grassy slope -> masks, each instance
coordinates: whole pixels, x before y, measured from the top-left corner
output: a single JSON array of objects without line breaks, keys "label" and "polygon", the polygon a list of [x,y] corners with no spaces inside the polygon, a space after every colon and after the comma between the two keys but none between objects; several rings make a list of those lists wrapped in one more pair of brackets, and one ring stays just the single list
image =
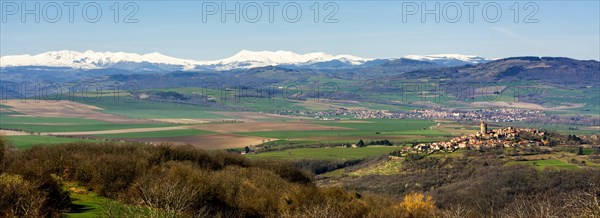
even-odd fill
[{"label": "grassy slope", "polygon": [[113,200],[100,196],[93,192],[88,191],[83,187],[79,186],[74,183],[66,183],[65,188],[69,190],[72,201],[73,210],[72,210],[64,214],[63,213],[64,217],[75,218],[88,218],[103,217],[105,208],[109,206],[116,208],[119,210],[128,209],[132,206],[125,205],[117,201]]},{"label": "grassy slope", "polygon": [[526,161],[510,162],[506,164],[530,164],[534,166],[539,169],[553,168],[562,169],[574,169],[578,168],[578,166],[564,162],[560,160],[556,159],[548,159],[544,160],[536,160]]}]

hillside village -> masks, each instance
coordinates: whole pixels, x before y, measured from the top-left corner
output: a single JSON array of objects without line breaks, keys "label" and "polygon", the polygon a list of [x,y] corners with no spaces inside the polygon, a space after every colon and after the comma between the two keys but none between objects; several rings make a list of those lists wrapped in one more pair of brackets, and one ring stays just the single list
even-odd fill
[{"label": "hillside village", "polygon": [[541,146],[549,144],[549,139],[544,131],[541,131],[536,129],[507,127],[493,130],[489,130],[486,122],[481,120],[480,127],[480,131],[472,134],[456,137],[444,142],[424,143],[419,144],[413,147],[407,147],[405,151],[408,152],[412,151],[421,152],[450,151],[454,151],[458,149],[479,149],[485,147],[503,147],[507,148],[511,147],[530,146]]}]

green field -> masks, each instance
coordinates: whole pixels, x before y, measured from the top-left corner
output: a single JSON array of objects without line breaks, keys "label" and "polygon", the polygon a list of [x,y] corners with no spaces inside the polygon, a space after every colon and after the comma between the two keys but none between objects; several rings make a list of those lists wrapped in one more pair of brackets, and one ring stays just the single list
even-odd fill
[{"label": "green field", "polygon": [[187,136],[200,135],[211,134],[212,132],[200,130],[192,129],[182,129],[178,130],[171,130],[159,131],[145,132],[129,133],[107,134],[99,134],[94,136],[106,138],[151,138],[174,137],[178,137]]},{"label": "green field", "polygon": [[34,145],[47,145],[52,144],[67,143],[81,141],[93,142],[93,140],[86,140],[74,138],[66,138],[50,136],[27,135],[21,136],[6,136],[9,140],[11,145],[19,149],[26,149],[30,148]]},{"label": "green field", "polygon": [[287,159],[357,159],[382,155],[402,148],[398,146],[368,146],[370,147],[356,148],[326,147],[327,148],[303,148],[269,152],[246,155],[250,158],[264,158]]},{"label": "green field", "polygon": [[515,164],[529,164],[534,166],[538,169],[554,168],[559,169],[574,169],[578,168],[577,166],[572,164],[566,163],[560,160],[554,159],[545,159],[547,160],[542,160],[522,161],[516,161],[507,163],[510,165]]},{"label": "green field", "polygon": [[132,209],[133,207],[105,197],[100,196],[93,192],[88,191],[83,187],[77,185],[73,183],[66,183],[65,188],[69,190],[70,196],[72,199],[72,205],[73,209],[69,212],[62,215],[65,217],[74,218],[86,218],[105,217],[107,212],[109,208],[113,208],[113,211],[123,211]]},{"label": "green field", "polygon": [[[373,166],[362,168],[353,172],[347,173],[348,175],[353,176],[377,175],[392,175],[397,174],[401,171],[404,159],[391,159],[386,161],[380,162],[378,163]],[[337,173],[331,173],[334,175]]]},{"label": "green field", "polygon": [[34,132],[63,132],[86,131],[96,131],[122,129],[141,128],[177,126],[174,124],[120,124],[112,123],[96,120],[77,118],[44,117],[8,116],[0,116],[0,128],[11,129],[19,129]]},{"label": "green field", "polygon": [[411,135],[430,136],[446,136],[450,133],[428,128],[436,123],[426,120],[402,120],[396,119],[376,120],[372,119],[370,120],[357,120],[357,122],[329,121],[318,121],[315,123],[327,126],[350,128],[349,130],[299,130],[281,131],[259,132],[247,132],[235,133],[238,134],[261,137],[284,139],[293,139],[311,137],[328,137],[351,136],[366,137],[364,138],[375,137]]},{"label": "green field", "polygon": [[92,105],[98,107],[103,108],[102,112],[112,114],[136,118],[148,119],[149,118],[157,119],[166,118],[178,118],[201,119],[226,119],[230,117],[213,113],[219,111],[219,109],[194,105],[163,102],[159,102],[133,99],[129,97],[125,97],[115,100],[115,98],[111,96],[97,97],[92,101],[87,102],[80,99],[75,99],[76,102]]},{"label": "green field", "polygon": [[427,120],[420,120],[398,119],[369,119],[365,120],[352,120],[357,122],[331,121],[317,121],[316,123],[328,126],[332,126],[350,128],[363,131],[370,131],[374,132],[378,131],[382,133],[393,133],[398,131],[413,130],[418,130],[425,129],[435,124],[434,122]]}]

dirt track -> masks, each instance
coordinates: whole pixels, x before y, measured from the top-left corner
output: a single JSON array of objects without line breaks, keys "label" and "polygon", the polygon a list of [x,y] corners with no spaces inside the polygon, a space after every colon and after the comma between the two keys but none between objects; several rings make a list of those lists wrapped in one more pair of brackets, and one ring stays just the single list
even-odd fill
[{"label": "dirt track", "polygon": [[25,135],[29,135],[29,133],[19,131],[5,130],[0,130],[0,136],[16,136]]}]

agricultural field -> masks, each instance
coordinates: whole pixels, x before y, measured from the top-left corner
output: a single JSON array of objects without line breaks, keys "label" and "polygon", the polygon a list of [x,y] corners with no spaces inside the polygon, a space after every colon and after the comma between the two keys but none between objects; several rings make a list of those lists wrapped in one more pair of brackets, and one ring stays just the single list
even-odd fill
[{"label": "agricultural field", "polygon": [[202,135],[211,134],[211,132],[194,129],[178,129],[174,130],[153,131],[135,132],[122,133],[106,134],[96,134],[95,136],[106,138],[150,138],[173,137],[178,137],[187,136]]},{"label": "agricultural field", "polygon": [[46,133],[63,132],[90,131],[115,130],[121,129],[144,128],[166,127],[173,126],[175,124],[159,123],[149,123],[145,124],[141,123],[135,123],[131,124],[125,123],[112,123],[104,121],[81,118],[44,117],[16,116],[1,116],[0,127],[8,129],[17,129],[32,132]]},{"label": "agricultural field", "polygon": [[213,108],[193,105],[171,103],[165,102],[148,101],[136,99],[129,99],[128,101],[120,100],[116,101],[111,97],[100,97],[95,99],[96,100],[88,103],[91,105],[102,108],[104,113],[112,114],[131,118],[146,119],[166,119],[177,118],[200,119],[217,120],[231,118],[217,113],[212,113],[219,111]]},{"label": "agricultural field", "polygon": [[[92,101],[39,101],[31,102],[9,101],[3,105],[0,123],[3,129],[12,129],[35,133],[45,137],[22,136],[13,138],[19,147],[30,146],[38,142],[70,142],[74,139],[50,137],[53,135],[60,135],[93,138],[100,138],[157,144],[166,143],[178,145],[190,144],[205,149],[219,149],[240,148],[278,141],[293,141],[309,143],[326,143],[330,144],[355,143],[359,140],[369,141],[387,139],[397,144],[439,141],[458,133],[457,127],[446,127],[427,120],[386,120],[382,119],[318,121],[313,118],[290,116],[247,111],[224,111],[202,106],[140,100],[128,103],[120,101],[129,97],[126,93],[120,93],[117,102],[114,96],[105,96],[96,98]],[[304,100],[301,105],[313,107],[323,107],[330,104]],[[176,90],[186,93],[194,93],[202,90],[182,88]],[[350,107],[351,102],[340,103]],[[289,106],[296,103],[288,102],[284,105]],[[264,108],[254,108],[258,110],[267,110]],[[286,109],[293,109],[297,106],[292,106]]]},{"label": "agricultural field", "polygon": [[429,137],[434,137],[438,138],[451,135],[453,133],[429,128],[436,123],[426,120],[379,120],[373,119],[371,120],[352,120],[330,121],[314,121],[313,123],[328,127],[329,131],[309,130],[291,130],[269,131],[243,132],[238,132],[238,134],[270,138],[293,140],[300,140],[327,141],[331,142],[350,141],[357,141],[361,139],[376,140],[388,139],[395,141],[404,141],[419,140]]},{"label": "agricultural field", "polygon": [[564,161],[556,159],[546,159],[544,160],[539,160],[523,161],[511,162],[507,163],[510,165],[513,164],[530,164],[541,170],[549,168],[554,169],[574,169],[578,168],[578,166],[564,162]]},{"label": "agricultural field", "polygon": [[51,136],[27,135],[21,135],[17,136],[7,136],[10,144],[11,145],[18,149],[28,149],[36,145],[50,145],[63,143],[80,142],[78,141],[94,142],[94,140],[87,140],[75,138],[67,138]]},{"label": "agricultural field", "polygon": [[[224,108],[199,105],[134,99],[128,92],[107,93],[88,102],[81,96],[76,96],[74,100],[23,102],[10,100],[1,106],[0,124],[3,129],[14,129],[37,133],[42,136],[10,136],[16,147],[25,148],[41,142],[54,143],[71,142],[76,139],[52,137],[51,135],[63,135],[90,138],[104,138],[114,140],[155,144],[191,145],[205,149],[239,149],[248,146],[255,146],[284,151],[262,152],[255,158],[276,158],[342,159],[355,156],[363,157],[372,156],[369,152],[362,154],[345,153],[349,150],[322,150],[326,148],[294,148],[318,144],[329,146],[337,146],[348,143],[353,144],[360,140],[366,141],[388,140],[397,145],[404,145],[427,142],[443,141],[454,136],[468,134],[478,131],[478,126],[444,120],[376,119],[355,119],[351,117],[344,117],[340,120],[318,120],[312,117],[271,114],[265,111],[284,110],[325,110],[343,107],[351,109],[362,109],[407,110],[418,108],[428,102],[419,102],[424,96],[411,95],[405,96],[379,94],[370,97],[386,99],[390,102],[407,100],[398,97],[413,99],[415,104],[391,105],[369,102],[365,103],[352,101],[328,101],[321,99],[294,100],[277,97],[271,100],[263,98],[234,100],[236,93],[231,90],[225,90],[224,94],[229,101],[219,101],[219,96],[210,95],[216,90],[197,88],[147,89],[140,92],[173,92],[192,95],[203,94],[216,99]],[[470,107],[471,105],[446,99],[440,99],[435,104],[450,106]],[[380,149],[387,151],[391,146],[364,151],[373,151],[375,155],[387,153],[376,151]],[[493,87],[510,93],[511,87],[504,86]],[[341,91],[359,91],[351,87],[346,87]],[[487,98],[475,99],[473,103],[481,103]],[[496,103],[511,102],[506,99],[497,99]],[[248,111],[229,110],[232,108],[244,108]],[[487,90],[479,90],[480,94],[493,95],[493,93],[483,93]],[[300,152],[289,157],[288,151]],[[331,151],[341,152],[338,156]]]},{"label": "agricultural field", "polygon": [[294,160],[303,159],[323,159],[327,160],[348,159],[358,159],[377,156],[389,153],[402,148],[399,146],[367,146],[369,147],[355,148],[329,147],[321,148],[308,148],[292,149],[281,151],[277,151],[246,155],[252,159],[265,158]]}]

